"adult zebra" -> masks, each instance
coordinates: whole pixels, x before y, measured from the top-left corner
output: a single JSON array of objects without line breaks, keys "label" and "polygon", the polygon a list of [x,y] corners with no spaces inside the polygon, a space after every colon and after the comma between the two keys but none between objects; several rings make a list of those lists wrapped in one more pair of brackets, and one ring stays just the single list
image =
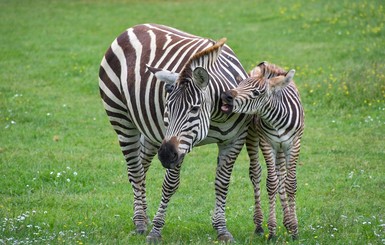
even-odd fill
[{"label": "adult zebra", "polygon": [[267,187],[269,198],[270,210],[268,224],[270,239],[276,235],[276,227],[275,198],[278,190],[282,207],[284,214],[283,223],[294,239],[298,236],[298,223],[297,219],[295,197],[297,188],[296,181],[296,164],[298,160],[300,149],[300,141],[303,133],[304,125],[304,111],[300,99],[299,93],[293,81],[294,69],[287,72],[281,68],[273,64],[263,62],[250,72],[251,76],[240,83],[237,88],[229,90],[222,94],[222,111],[229,113],[255,113],[257,116],[254,121],[257,129],[257,135],[262,152],[266,161],[268,174],[267,181]]},{"label": "adult zebra", "polygon": [[[220,111],[220,94],[224,91],[236,87],[247,75],[234,53],[222,40],[218,42],[196,36],[165,26],[153,24],[142,24],[128,29],[115,39],[102,60],[99,73],[100,92],[109,120],[118,136],[119,142],[127,164],[128,176],[134,192],[134,215],[133,219],[137,233],[144,233],[148,224],[145,181],[147,171],[155,154],[159,151],[159,159],[167,169],[162,189],[162,200],[153,222],[154,226],[147,238],[149,241],[160,240],[166,210],[169,200],[179,186],[179,171],[184,157],[194,146],[212,143],[217,143],[219,148],[218,163],[215,182],[216,202],[212,223],[218,234],[218,239],[228,241],[233,239],[226,227],[225,214],[225,204],[232,166],[244,143],[252,116],[241,114],[226,114]],[[257,156],[253,150],[250,154],[250,177],[254,186],[256,202],[259,203],[259,192],[260,168],[257,161]],[[247,139],[248,149],[257,142],[251,137]],[[170,90],[167,96],[166,87]],[[164,114],[167,130],[164,124]],[[258,229],[262,225],[256,224]]]}]

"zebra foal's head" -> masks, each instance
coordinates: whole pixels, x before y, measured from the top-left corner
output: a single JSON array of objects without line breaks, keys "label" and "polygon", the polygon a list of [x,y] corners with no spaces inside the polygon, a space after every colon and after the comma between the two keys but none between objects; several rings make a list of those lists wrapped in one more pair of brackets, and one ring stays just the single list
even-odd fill
[{"label": "zebra foal's head", "polygon": [[249,73],[250,77],[247,78],[240,83],[237,88],[225,91],[221,96],[222,102],[221,110],[226,113],[237,112],[235,113],[259,114],[265,105],[273,102],[272,97],[277,94],[288,86],[294,77],[295,70],[291,70],[287,72],[281,68],[273,64],[269,64],[266,62],[262,62]]},{"label": "zebra foal's head", "polygon": [[185,65],[180,73],[174,73],[164,70],[148,67],[158,79],[164,81],[168,84],[168,91],[169,93],[166,104],[164,117],[166,129],[165,136],[161,146],[158,152],[158,157],[164,167],[171,169],[176,167],[183,161],[184,157],[193,147],[204,139],[207,135],[209,130],[211,115],[211,101],[209,85],[211,79],[209,73],[221,51],[226,39],[222,39],[212,46],[194,55]]}]

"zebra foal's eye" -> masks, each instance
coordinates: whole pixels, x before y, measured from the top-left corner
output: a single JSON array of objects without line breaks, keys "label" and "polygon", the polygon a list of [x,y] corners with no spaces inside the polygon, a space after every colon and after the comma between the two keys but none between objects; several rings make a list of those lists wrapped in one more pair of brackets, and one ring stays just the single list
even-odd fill
[{"label": "zebra foal's eye", "polygon": [[257,96],[261,93],[257,90],[253,90],[253,95],[255,96]]}]

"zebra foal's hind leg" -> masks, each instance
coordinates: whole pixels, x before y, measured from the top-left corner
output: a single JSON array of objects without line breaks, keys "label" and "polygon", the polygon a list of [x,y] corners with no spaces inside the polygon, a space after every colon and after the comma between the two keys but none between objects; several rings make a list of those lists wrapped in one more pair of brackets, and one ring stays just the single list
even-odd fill
[{"label": "zebra foal's hind leg", "polygon": [[283,223],[286,229],[287,229],[290,233],[291,229],[292,216],[288,201],[288,197],[286,185],[287,171],[286,162],[286,158],[284,152],[280,149],[277,153],[276,161],[276,165],[278,173],[279,185],[279,189],[278,191],[282,208],[283,214]]},{"label": "zebra foal's hind leg", "polygon": [[296,170],[296,166],[298,161],[300,150],[300,137],[298,137],[293,141],[293,145],[291,150],[290,153],[288,162],[289,162],[287,173],[286,183],[288,196],[289,207],[291,211],[290,230],[289,230],[292,236],[293,240],[297,239],[299,235],[298,226],[298,222],[296,212],[296,193],[297,189]]}]

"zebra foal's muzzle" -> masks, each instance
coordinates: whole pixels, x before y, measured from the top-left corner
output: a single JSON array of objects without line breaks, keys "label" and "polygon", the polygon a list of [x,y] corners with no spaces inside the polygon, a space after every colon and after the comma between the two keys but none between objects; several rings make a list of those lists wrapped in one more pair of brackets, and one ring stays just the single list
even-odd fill
[{"label": "zebra foal's muzzle", "polygon": [[171,169],[175,168],[177,166],[182,162],[185,155],[184,153],[180,153],[178,149],[179,147],[179,143],[175,136],[174,138],[173,136],[170,140],[164,140],[158,151],[158,157],[164,168]]},{"label": "zebra foal's muzzle", "polygon": [[221,108],[222,112],[226,113],[227,114],[231,113],[233,110],[233,106],[234,98],[236,97],[237,93],[236,91],[232,90],[227,90],[221,94],[221,99],[222,103]]}]

